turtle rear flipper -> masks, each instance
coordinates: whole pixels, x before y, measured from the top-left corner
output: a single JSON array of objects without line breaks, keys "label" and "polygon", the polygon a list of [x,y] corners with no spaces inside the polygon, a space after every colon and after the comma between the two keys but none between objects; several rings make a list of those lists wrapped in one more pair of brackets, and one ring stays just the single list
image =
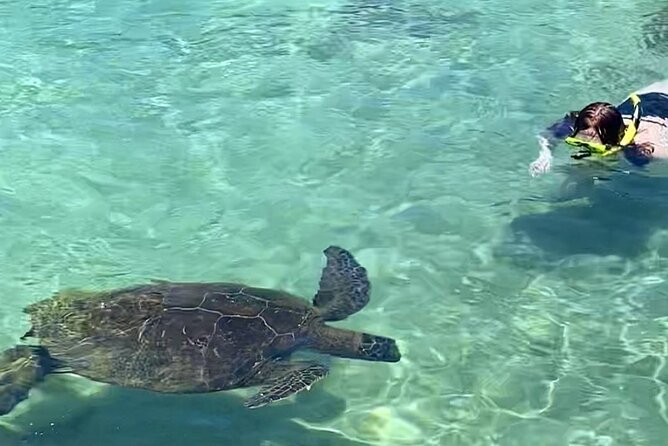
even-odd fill
[{"label": "turtle rear flipper", "polygon": [[0,353],[0,416],[8,413],[20,402],[27,398],[31,388],[43,379],[46,374],[53,371],[55,363],[44,347],[19,345]]},{"label": "turtle rear flipper", "polygon": [[286,398],[301,391],[310,389],[311,385],[326,376],[328,372],[328,368],[324,365],[316,363],[288,363],[285,367],[281,367],[269,373],[278,375],[268,377],[267,384],[260,389],[260,391],[247,400],[244,404],[247,408],[254,409]]},{"label": "turtle rear flipper", "polygon": [[329,321],[341,320],[363,308],[368,303],[370,287],[366,271],[347,250],[334,246],[330,246],[324,252],[328,261],[322,272],[318,291],[313,300],[313,304],[319,311],[323,319]]}]

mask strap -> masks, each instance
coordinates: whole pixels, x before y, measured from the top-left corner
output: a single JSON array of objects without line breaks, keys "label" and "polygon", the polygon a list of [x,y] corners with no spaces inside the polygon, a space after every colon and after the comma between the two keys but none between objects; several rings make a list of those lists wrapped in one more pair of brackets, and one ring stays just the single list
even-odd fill
[{"label": "mask strap", "polygon": [[632,143],[633,140],[637,134],[640,123],[640,117],[641,113],[640,106],[640,100],[638,96],[633,92],[629,97],[631,100],[634,107],[632,117],[632,121],[627,127],[621,141],[619,145],[622,146],[626,146]]}]

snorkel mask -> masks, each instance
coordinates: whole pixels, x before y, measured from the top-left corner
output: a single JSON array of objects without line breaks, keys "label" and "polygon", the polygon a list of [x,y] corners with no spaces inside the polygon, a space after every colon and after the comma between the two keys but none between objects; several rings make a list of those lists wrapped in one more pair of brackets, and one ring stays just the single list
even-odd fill
[{"label": "snorkel mask", "polygon": [[598,157],[606,157],[617,153],[633,142],[638,130],[640,122],[640,98],[634,93],[629,96],[631,100],[633,107],[632,119],[630,124],[626,128],[619,144],[615,145],[605,144],[587,141],[576,138],[572,136],[565,138],[565,142],[571,146],[578,148],[578,151],[572,154],[571,158],[580,159],[594,155]]}]

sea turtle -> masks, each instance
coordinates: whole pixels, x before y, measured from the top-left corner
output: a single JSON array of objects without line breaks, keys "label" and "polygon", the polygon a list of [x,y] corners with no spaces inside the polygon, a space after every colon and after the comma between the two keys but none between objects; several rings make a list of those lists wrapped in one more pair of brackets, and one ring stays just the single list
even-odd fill
[{"label": "sea turtle", "polygon": [[279,290],[256,288],[234,283],[181,283],[161,281],[103,292],[64,291],[27,307],[25,311],[30,315],[32,327],[22,338],[37,341],[18,345],[0,354],[0,415],[5,414],[27,397],[30,389],[50,373],[75,373],[100,382],[167,393],[201,393],[262,385],[260,391],[244,402],[246,407],[257,408],[308,388],[326,375],[329,369],[318,361],[290,361],[290,355],[297,349],[305,348],[340,357],[375,361],[398,362],[400,353],[393,339],[329,326],[324,322],[341,320],[363,308],[369,300],[370,285],[365,270],[347,250],[331,245],[324,252],[327,259],[312,306],[306,301]]}]

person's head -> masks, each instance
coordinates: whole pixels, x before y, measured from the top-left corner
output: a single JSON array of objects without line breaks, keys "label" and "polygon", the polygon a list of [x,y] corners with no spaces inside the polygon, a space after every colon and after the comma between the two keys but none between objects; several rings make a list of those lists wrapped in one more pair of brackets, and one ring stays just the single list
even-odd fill
[{"label": "person's head", "polygon": [[619,144],[624,134],[625,126],[622,116],[618,109],[611,104],[603,102],[594,102],[583,108],[577,115],[574,125],[573,136],[577,138],[602,144],[615,146]]}]

